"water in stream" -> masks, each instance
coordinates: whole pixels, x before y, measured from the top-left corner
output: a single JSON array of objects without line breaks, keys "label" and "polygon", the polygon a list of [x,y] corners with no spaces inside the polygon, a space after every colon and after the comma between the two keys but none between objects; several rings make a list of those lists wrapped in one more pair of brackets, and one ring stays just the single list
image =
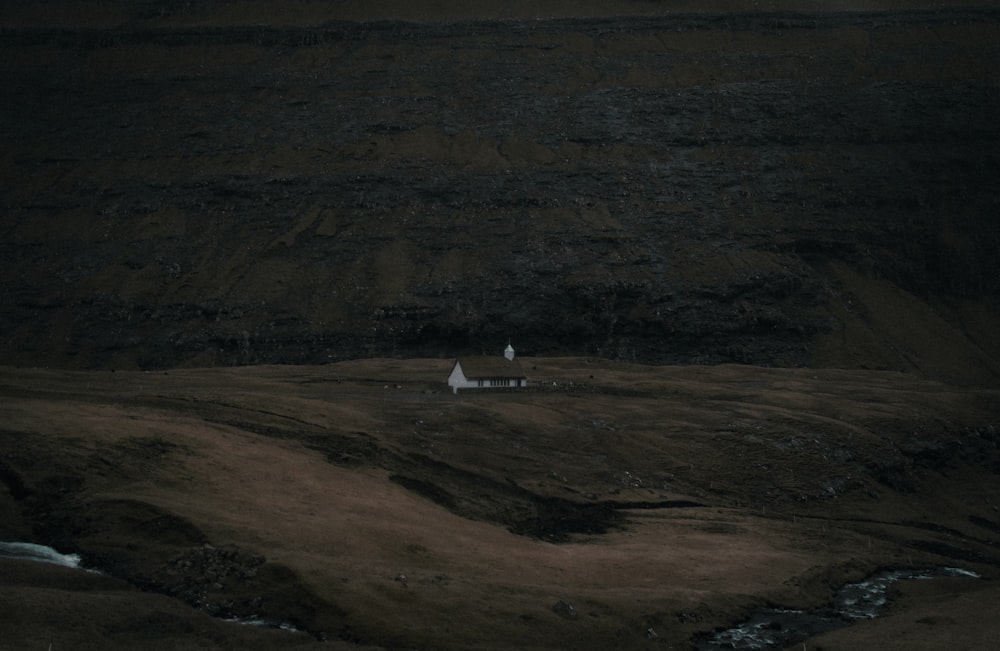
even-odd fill
[{"label": "water in stream", "polygon": [[754,612],[747,620],[735,627],[708,635],[698,642],[699,651],[733,650],[752,651],[786,647],[813,636],[848,625],[854,621],[877,617],[880,610],[886,603],[889,587],[898,580],[931,579],[946,576],[960,576],[979,577],[975,572],[958,568],[942,568],[934,570],[890,570],[879,572],[860,582],[847,584],[838,591],[831,606],[813,611],[789,609],[761,609]]},{"label": "water in stream", "polygon": [[[69,568],[84,569],[81,565],[81,557],[76,554],[63,554],[50,547],[33,543],[0,541],[0,558],[9,558],[54,564]],[[275,621],[259,617],[241,618],[223,618],[224,621],[248,625],[270,628],[276,628],[290,632],[296,632],[300,630],[290,623]],[[85,570],[93,572],[97,570]]]},{"label": "water in stream", "polygon": [[0,541],[0,557],[35,561],[54,564],[72,568],[80,568],[81,558],[76,554],[62,554],[51,547],[25,542],[6,542]]},{"label": "water in stream", "polygon": [[[707,635],[696,644],[699,651],[733,650],[748,651],[782,648],[821,633],[846,626],[854,621],[875,618],[886,602],[889,587],[898,580],[931,579],[946,576],[964,576],[979,578],[977,573],[959,568],[946,568],[931,570],[889,570],[879,572],[860,582],[845,585],[836,594],[831,606],[813,611],[771,608],[756,610],[746,621],[735,627]],[[50,563],[72,568],[80,568],[81,558],[75,554],[63,554],[50,547],[29,543],[0,541],[0,557],[21,559]],[[259,626],[274,627],[293,632],[297,630],[293,625],[258,618],[234,619],[228,621]]]}]

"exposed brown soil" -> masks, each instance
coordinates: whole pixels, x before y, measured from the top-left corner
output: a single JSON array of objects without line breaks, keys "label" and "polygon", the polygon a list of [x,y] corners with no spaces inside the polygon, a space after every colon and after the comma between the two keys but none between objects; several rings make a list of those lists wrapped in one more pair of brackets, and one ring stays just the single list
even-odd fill
[{"label": "exposed brown soil", "polygon": [[[998,632],[991,620],[999,556],[997,428],[1000,396],[886,372],[771,369],[740,366],[654,367],[579,358],[524,358],[533,388],[522,392],[452,395],[444,384],[449,364],[439,360],[371,360],[312,367],[256,367],[158,372],[72,372],[5,368],[0,375],[4,496],[0,539],[30,539],[79,553],[106,576],[3,560],[3,648],[277,648],[327,645],[454,649],[687,648],[698,635],[729,624],[757,605],[820,607],[838,586],[881,567],[962,566],[982,573],[982,580],[954,578],[906,588],[889,618],[837,633],[822,643],[891,648],[885,636],[902,636],[911,648],[931,648],[945,635],[968,648]],[[219,621],[226,616],[258,617],[294,625],[301,633],[260,629]]]}]

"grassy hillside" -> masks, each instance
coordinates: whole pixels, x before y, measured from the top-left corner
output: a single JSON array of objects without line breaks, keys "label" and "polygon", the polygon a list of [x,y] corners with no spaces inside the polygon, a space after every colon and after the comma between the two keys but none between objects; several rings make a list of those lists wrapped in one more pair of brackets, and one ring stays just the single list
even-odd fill
[{"label": "grassy hillside", "polygon": [[[576,358],[524,360],[533,389],[516,393],[451,395],[443,384],[449,368],[444,361],[369,360],[314,367],[255,367],[150,373],[2,370],[0,468],[7,490],[0,497],[0,539],[37,539],[80,554],[107,574],[94,576],[2,559],[1,648],[311,648],[326,639],[322,648],[629,649],[687,648],[698,635],[733,623],[757,605],[814,608],[827,602],[834,589],[882,567],[963,567],[985,577],[940,579],[907,591],[890,618],[843,631],[826,648],[896,648],[886,636],[902,634],[909,648],[937,648],[944,639],[960,648],[975,648],[995,637],[997,523],[997,392],[963,390],[891,372],[766,369],[744,366],[654,367]],[[255,629],[219,620],[233,615],[293,624],[301,633]]]},{"label": "grassy hillside", "polygon": [[0,14],[2,152],[3,353],[4,363],[89,368],[148,368],[337,360],[369,356],[438,356],[491,351],[510,337],[524,353],[586,354],[654,362],[740,363],[901,370],[965,384],[991,384],[997,379],[997,141],[998,14],[991,8],[907,9],[890,2],[835,12],[822,3],[775,3],[742,12],[738,3],[586,3],[572,16],[563,4],[504,4],[502,14],[451,12],[450,4],[409,5],[360,3],[63,3],[7,3]]},{"label": "grassy hillside", "polygon": [[[885,1],[437,2],[27,0],[0,6],[0,336],[0,541],[32,541],[80,554],[93,573],[0,557],[0,649],[689,649],[760,607],[821,609],[841,586],[883,568],[964,568],[980,574],[900,584],[884,617],[803,640],[808,649],[989,649],[997,639],[999,339],[1000,11],[986,3]],[[444,383],[454,354],[497,353],[510,340],[531,382],[529,391],[451,395]]]}]

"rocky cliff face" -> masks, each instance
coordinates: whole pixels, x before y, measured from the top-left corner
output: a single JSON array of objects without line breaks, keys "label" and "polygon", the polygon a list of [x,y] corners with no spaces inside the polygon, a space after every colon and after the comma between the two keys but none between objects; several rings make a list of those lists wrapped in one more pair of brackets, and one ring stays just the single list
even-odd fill
[{"label": "rocky cliff face", "polygon": [[746,13],[445,22],[343,21],[296,26],[236,25],[166,12],[103,28],[49,27],[9,20],[0,32],[2,219],[1,363],[154,368],[182,365],[315,362],[363,356],[446,356],[466,352],[498,352],[509,338],[523,354],[583,354],[655,361],[892,367],[960,382],[993,382],[1000,374],[999,314],[1000,174],[1000,10],[967,10],[837,13]]}]

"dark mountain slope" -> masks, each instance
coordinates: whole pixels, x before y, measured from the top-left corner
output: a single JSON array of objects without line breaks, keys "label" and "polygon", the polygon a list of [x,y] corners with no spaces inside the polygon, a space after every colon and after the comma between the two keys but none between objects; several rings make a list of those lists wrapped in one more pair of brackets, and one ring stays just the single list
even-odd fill
[{"label": "dark mountain slope", "polygon": [[12,18],[1,31],[0,170],[3,363],[115,368],[314,361],[373,355],[441,356],[500,349],[509,337],[523,353],[582,353],[659,362],[737,362],[900,369],[961,383],[993,383],[1000,374],[998,343],[1000,124],[1000,12],[989,9],[902,12],[718,14],[447,22],[329,22],[298,26],[245,26],[177,14],[113,22],[115,28],[42,27]]}]

